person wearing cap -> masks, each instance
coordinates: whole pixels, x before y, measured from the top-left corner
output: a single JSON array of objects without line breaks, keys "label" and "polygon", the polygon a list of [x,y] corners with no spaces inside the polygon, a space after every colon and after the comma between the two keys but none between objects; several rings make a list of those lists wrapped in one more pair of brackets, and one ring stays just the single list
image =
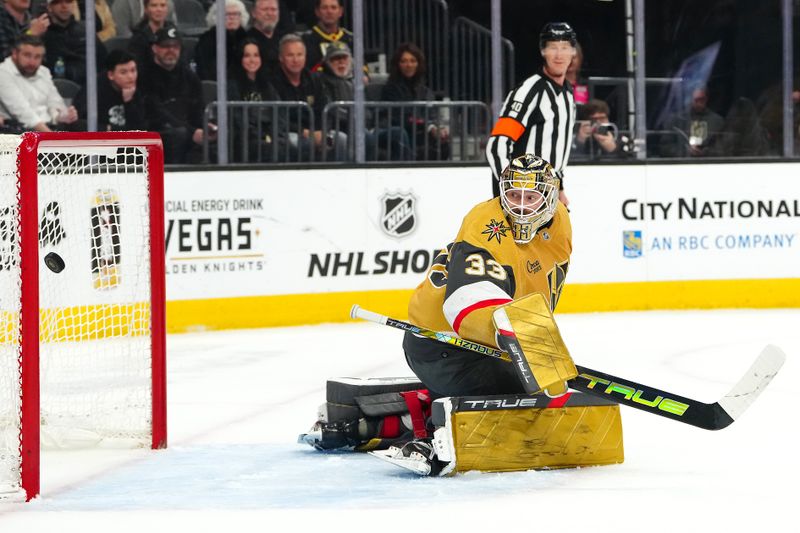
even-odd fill
[{"label": "person wearing cap", "polygon": [[[46,52],[43,64],[50,70],[54,77],[68,79],[81,85],[85,85],[86,77],[86,31],[84,22],[76,20],[74,14],[77,0],[48,0],[47,9],[50,19],[50,24],[43,36]],[[96,62],[98,66],[103,65],[107,51],[99,38],[95,38],[96,56]]]},{"label": "person wearing cap", "polygon": [[136,57],[138,62],[142,64],[151,57],[151,45],[154,41],[156,32],[161,29],[165,29],[176,28],[175,24],[168,18],[168,5],[167,0],[144,0],[143,18],[134,28],[128,46],[128,50]]},{"label": "person wearing cap", "polygon": [[320,76],[329,98],[332,101],[340,100],[345,101],[349,101],[353,100],[354,91],[353,82],[352,55],[348,46],[344,43],[334,43],[327,48],[323,61],[323,67]]},{"label": "person wearing cap", "polygon": [[498,181],[501,173],[515,157],[528,153],[541,157],[553,166],[560,185],[559,200],[567,206],[568,200],[563,189],[564,172],[571,150],[576,110],[572,87],[566,77],[569,66],[576,53],[577,35],[567,22],[551,22],[544,25],[539,37],[540,53],[544,61],[542,69],[510,91],[506,97],[486,146],[486,155],[493,174],[492,184],[495,197],[499,195]]},{"label": "person wearing cap", "polygon": [[[204,107],[201,81],[181,57],[182,42],[178,31],[174,28],[160,28],[155,34],[155,40],[151,46],[152,60],[146,62],[140,81],[141,88],[146,100],[148,120],[151,129],[160,133],[164,142],[165,163],[189,163],[199,159],[199,149],[204,140],[203,121],[203,113]],[[208,123],[210,132],[215,131],[215,124]],[[212,132],[209,140],[216,136]]]},{"label": "person wearing cap", "polygon": [[321,68],[324,57],[328,47],[335,43],[342,43],[353,49],[353,33],[340,25],[344,10],[343,0],[315,0],[314,12],[318,22],[309,30],[302,34],[307,50],[307,66],[312,72],[316,72]]},{"label": "person wearing cap", "polygon": [[[339,101],[354,101],[353,60],[349,47],[343,43],[333,43],[327,48],[320,75],[328,100],[332,102]],[[374,119],[371,113],[367,109],[365,137],[367,160],[412,160],[409,136],[403,127],[380,127],[374,124]],[[328,115],[329,120],[333,119],[334,135],[350,133],[350,110],[341,106]],[[368,76],[364,76],[365,84],[369,82]],[[343,154],[337,154],[337,159],[342,159]],[[345,136],[342,141],[347,141]]]}]

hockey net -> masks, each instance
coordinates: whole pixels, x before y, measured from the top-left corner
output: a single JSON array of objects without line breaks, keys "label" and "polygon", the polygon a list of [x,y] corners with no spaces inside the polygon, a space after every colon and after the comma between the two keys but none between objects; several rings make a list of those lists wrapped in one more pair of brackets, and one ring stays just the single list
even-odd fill
[{"label": "hockey net", "polygon": [[39,447],[139,446],[164,447],[166,442],[164,364],[163,199],[162,159],[158,137],[142,133],[116,134],[24,134],[20,136],[0,136],[0,398],[0,498],[31,498],[39,492]]}]

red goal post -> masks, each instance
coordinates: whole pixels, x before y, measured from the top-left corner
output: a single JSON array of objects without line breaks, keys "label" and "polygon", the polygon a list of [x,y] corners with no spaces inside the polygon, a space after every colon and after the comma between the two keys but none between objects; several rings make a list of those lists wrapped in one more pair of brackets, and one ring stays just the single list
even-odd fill
[{"label": "red goal post", "polygon": [[[143,132],[30,133],[0,137],[0,216],[0,446],[0,498],[19,491],[30,501],[40,490],[40,448],[44,442],[58,447],[93,446],[112,440],[130,441],[132,445],[166,448],[165,303],[163,165],[162,145],[159,135]],[[49,253],[63,260],[63,270],[47,267],[44,258]],[[18,431],[18,451],[9,444]]]}]

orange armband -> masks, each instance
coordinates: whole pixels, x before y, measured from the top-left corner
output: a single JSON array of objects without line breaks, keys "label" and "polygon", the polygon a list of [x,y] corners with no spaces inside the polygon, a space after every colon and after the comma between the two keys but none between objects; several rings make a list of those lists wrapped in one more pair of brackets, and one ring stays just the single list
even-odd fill
[{"label": "orange armband", "polygon": [[491,136],[507,136],[516,142],[522,135],[525,131],[525,127],[520,122],[515,119],[507,117],[501,117],[494,126],[491,133]]}]

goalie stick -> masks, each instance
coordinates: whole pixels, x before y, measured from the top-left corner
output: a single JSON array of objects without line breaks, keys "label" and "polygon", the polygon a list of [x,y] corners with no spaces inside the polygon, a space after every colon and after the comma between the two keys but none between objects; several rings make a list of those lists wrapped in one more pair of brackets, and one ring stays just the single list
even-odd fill
[{"label": "goalie stick", "polygon": [[[579,376],[567,382],[570,388],[615,401],[621,404],[707,430],[718,430],[729,426],[750,406],[778,372],[785,360],[785,355],[781,349],[773,345],[767,345],[741,379],[718,401],[710,404],[665,391],[613,375],[577,365]],[[510,362],[511,358],[505,352],[446,333],[437,332],[366,310],[355,304],[349,316],[385,325],[478,353]]]}]

